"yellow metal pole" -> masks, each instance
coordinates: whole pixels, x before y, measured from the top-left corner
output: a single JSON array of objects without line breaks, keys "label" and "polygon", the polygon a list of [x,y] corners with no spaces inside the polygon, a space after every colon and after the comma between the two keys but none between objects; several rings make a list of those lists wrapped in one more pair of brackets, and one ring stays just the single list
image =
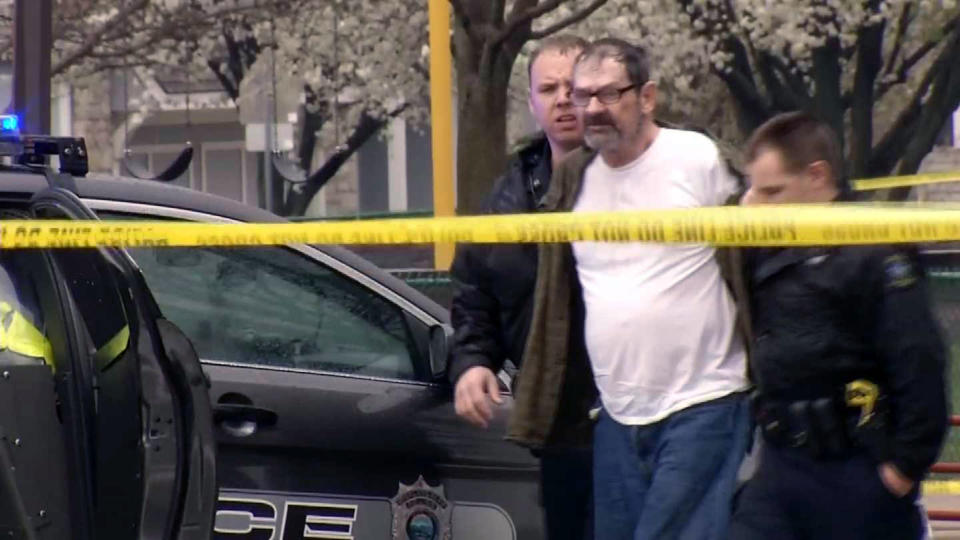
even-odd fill
[{"label": "yellow metal pole", "polygon": [[[431,109],[434,216],[454,216],[454,188],[452,82],[452,62],[450,42],[450,13],[449,0],[429,0],[430,93]],[[449,269],[453,258],[454,245],[450,244],[439,244],[435,245],[435,268],[439,270]]]}]

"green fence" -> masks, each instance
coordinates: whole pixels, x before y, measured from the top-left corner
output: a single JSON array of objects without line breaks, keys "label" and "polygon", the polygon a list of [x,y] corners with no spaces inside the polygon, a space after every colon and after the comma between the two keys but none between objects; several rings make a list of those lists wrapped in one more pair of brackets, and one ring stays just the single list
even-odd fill
[{"label": "green fence", "polygon": [[[960,355],[960,272],[943,269],[935,269],[931,271],[930,292],[937,318],[941,324],[944,338],[948,345],[950,353],[949,380],[950,401],[952,414],[960,414]],[[960,428],[954,428],[949,433],[940,461],[960,462]]]}]

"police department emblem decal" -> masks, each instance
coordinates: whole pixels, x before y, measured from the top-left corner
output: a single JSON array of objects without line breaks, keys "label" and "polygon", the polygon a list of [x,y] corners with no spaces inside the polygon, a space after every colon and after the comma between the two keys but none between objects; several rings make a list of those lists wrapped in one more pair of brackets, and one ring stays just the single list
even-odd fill
[{"label": "police department emblem decal", "polygon": [[886,286],[893,288],[900,288],[907,287],[913,284],[917,279],[912,263],[902,254],[895,254],[885,258],[884,263],[884,269],[886,277]]},{"label": "police department emblem decal", "polygon": [[427,484],[421,475],[413,485],[406,485],[401,482],[397,494],[391,501],[393,518],[392,525],[392,540],[448,540],[452,538],[451,528],[452,504],[445,498],[442,486],[433,487]]}]

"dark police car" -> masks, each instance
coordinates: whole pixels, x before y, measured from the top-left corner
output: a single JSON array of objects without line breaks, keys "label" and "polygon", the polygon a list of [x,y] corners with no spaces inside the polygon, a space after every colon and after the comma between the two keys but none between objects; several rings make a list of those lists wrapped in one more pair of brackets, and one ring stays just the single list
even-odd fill
[{"label": "dark police car", "polygon": [[[455,417],[451,389],[444,376],[449,329],[447,311],[415,290],[347,250],[333,246],[291,245],[270,247],[91,249],[0,251],[0,256],[36,270],[34,288],[48,292],[43,321],[56,357],[56,407],[50,407],[49,368],[29,365],[31,381],[43,392],[0,394],[7,402],[0,413],[0,436],[8,440],[32,421],[25,407],[46,409],[46,429],[63,426],[48,460],[62,460],[47,473],[58,478],[29,505],[0,485],[0,501],[21,509],[19,521],[6,521],[0,506],[0,530],[30,529],[37,538],[107,538],[146,537],[285,539],[302,538],[505,539],[542,537],[536,462],[527,451],[501,440],[510,398],[489,430],[474,429]],[[221,198],[156,182],[83,174],[65,148],[79,149],[80,139],[45,139],[48,143],[13,144],[19,153],[59,154],[63,175],[39,166],[15,164],[0,167],[0,208],[6,218],[135,219],[228,222],[280,222],[276,215]],[[60,496],[66,510],[55,518],[39,506],[51,493]]]}]

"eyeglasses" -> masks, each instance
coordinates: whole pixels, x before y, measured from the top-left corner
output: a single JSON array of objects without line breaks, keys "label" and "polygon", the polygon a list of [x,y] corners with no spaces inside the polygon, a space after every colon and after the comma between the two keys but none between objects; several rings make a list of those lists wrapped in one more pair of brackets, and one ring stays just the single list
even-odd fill
[{"label": "eyeglasses", "polygon": [[593,97],[596,97],[600,103],[607,105],[617,103],[625,92],[634,89],[637,85],[631,85],[621,88],[613,88],[607,87],[594,92],[583,90],[574,89],[571,94],[571,100],[574,105],[580,107],[584,107],[588,105]]}]

